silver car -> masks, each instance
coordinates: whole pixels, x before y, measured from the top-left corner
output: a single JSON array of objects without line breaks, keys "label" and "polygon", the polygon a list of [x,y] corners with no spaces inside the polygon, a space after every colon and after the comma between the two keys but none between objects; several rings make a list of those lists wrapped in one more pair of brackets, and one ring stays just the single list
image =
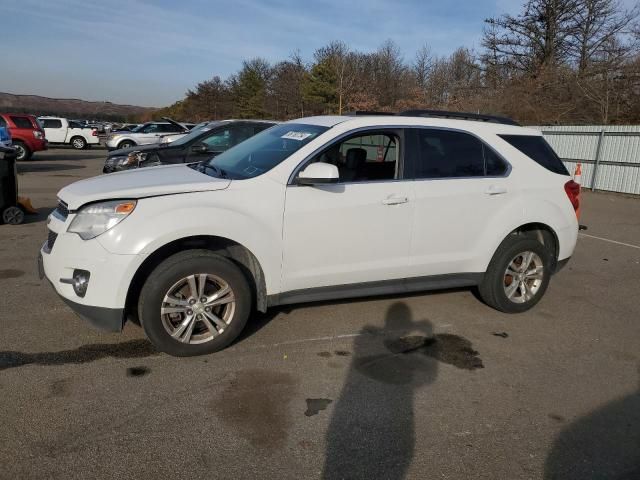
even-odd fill
[{"label": "silver car", "polygon": [[147,122],[137,127],[130,131],[117,131],[111,132],[107,138],[106,143],[108,150],[113,150],[132,147],[139,145],[154,144],[175,136],[177,138],[189,132],[189,128],[188,124],[182,124],[174,121],[168,118],[164,118],[162,122]]}]

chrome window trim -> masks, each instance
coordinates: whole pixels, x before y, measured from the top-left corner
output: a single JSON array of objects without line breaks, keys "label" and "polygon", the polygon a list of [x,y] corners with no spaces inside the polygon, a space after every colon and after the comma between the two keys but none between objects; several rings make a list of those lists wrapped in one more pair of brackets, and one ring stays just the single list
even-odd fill
[{"label": "chrome window trim", "polygon": [[[440,130],[451,131],[470,135],[480,141],[484,148],[488,148],[504,162],[507,168],[503,175],[495,176],[490,176],[486,175],[480,176],[456,177],[420,178],[405,178],[386,180],[378,180],[358,182],[338,182],[332,185],[364,184],[371,183],[385,183],[407,181],[434,181],[443,180],[496,178],[505,178],[509,177],[512,171],[512,165],[503,155],[498,152],[482,138],[473,132],[467,130],[449,127],[418,125],[382,125],[373,127],[359,127],[334,137],[331,141],[324,144],[313,151],[304,158],[291,173],[287,182],[287,186],[298,186],[295,182],[295,178],[304,167],[318,154],[332,144],[344,138],[360,132],[374,130],[421,129]],[[404,178],[406,171],[405,156],[403,150],[402,161],[402,173]],[[498,134],[493,134],[497,137],[500,138]]]}]

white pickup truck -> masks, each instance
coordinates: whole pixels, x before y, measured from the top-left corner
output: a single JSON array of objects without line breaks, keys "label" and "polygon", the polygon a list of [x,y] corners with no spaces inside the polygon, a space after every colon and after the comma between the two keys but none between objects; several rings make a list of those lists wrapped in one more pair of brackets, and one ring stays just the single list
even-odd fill
[{"label": "white pickup truck", "polygon": [[84,149],[90,146],[99,144],[99,141],[97,129],[83,126],[77,122],[71,121],[65,118],[55,117],[37,117],[44,130],[46,138],[50,144],[65,144],[70,145],[76,149]]}]

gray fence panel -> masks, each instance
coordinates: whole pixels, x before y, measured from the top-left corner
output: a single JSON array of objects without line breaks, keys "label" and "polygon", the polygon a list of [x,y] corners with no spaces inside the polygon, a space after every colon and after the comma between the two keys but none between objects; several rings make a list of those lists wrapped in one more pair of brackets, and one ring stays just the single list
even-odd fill
[{"label": "gray fence panel", "polygon": [[[640,195],[640,126],[557,126],[531,127],[542,131],[544,136],[561,158],[571,173],[574,173],[577,163],[582,163],[582,185],[587,188],[592,188],[595,174],[595,189]],[[599,156],[598,154],[598,144],[602,135]]]}]

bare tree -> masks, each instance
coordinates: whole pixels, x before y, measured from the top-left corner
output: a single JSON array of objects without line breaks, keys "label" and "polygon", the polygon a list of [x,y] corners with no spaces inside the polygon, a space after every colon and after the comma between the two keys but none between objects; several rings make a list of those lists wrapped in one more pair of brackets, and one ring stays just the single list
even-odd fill
[{"label": "bare tree", "polygon": [[498,62],[532,74],[537,74],[540,68],[553,68],[563,61],[567,52],[569,39],[573,32],[573,18],[577,11],[580,0],[527,0],[521,13],[516,16],[508,15],[484,20],[490,27],[483,39],[483,47],[491,52]]},{"label": "bare tree", "polygon": [[[640,12],[640,5],[636,5],[632,10],[624,10],[617,0],[580,0],[573,20],[574,24],[573,30],[568,42],[568,54],[577,64],[579,76],[584,74],[592,63],[600,61],[606,58],[608,62],[615,60],[610,57],[629,54],[633,44],[627,42],[620,42],[619,35],[630,32],[633,21],[637,19]],[[614,51],[612,44],[617,44]]]}]

